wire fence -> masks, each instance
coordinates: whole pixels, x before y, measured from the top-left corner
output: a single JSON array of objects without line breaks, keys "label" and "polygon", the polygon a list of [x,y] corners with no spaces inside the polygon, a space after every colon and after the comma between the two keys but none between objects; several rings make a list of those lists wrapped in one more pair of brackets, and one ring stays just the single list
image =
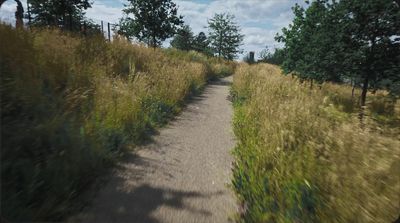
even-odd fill
[{"label": "wire fence", "polygon": [[[118,24],[105,20],[101,20],[89,18],[86,18],[80,21],[73,21],[73,19],[68,17],[60,23],[53,25],[63,30],[66,30],[74,32],[79,32],[83,34],[83,35],[87,35],[97,33],[102,33],[105,39],[112,41],[117,30]],[[0,23],[11,25],[15,27],[20,26],[17,21],[16,17],[15,10],[14,11],[9,7],[2,7],[0,10]],[[22,26],[28,30],[33,25],[33,20],[30,15],[29,11],[25,11],[23,17],[22,22]]]},{"label": "wire fence", "polygon": [[118,29],[118,24],[114,23],[104,20],[90,19],[90,22],[96,26],[97,26],[99,30],[103,35],[104,37],[110,41],[112,41]]}]

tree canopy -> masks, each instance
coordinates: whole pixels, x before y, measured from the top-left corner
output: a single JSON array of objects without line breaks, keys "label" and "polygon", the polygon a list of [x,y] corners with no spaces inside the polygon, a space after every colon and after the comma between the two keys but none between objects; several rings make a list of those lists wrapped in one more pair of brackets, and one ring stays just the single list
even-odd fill
[{"label": "tree canopy", "polygon": [[58,26],[70,29],[71,30],[80,28],[81,23],[84,19],[84,10],[85,10],[91,7],[91,2],[88,0],[29,0],[30,10],[31,15],[32,13],[32,24],[35,25],[44,26],[49,25],[54,26]]},{"label": "tree canopy", "polygon": [[400,62],[400,7],[398,2],[391,0],[343,0],[339,1],[314,0],[306,9],[296,4],[293,8],[295,17],[290,27],[282,29],[282,34],[277,36],[277,40],[284,43],[285,58],[282,65],[284,72],[294,74],[305,80],[348,82],[362,84],[363,89],[360,104],[365,105],[366,94],[368,89],[384,88],[389,90],[392,94],[397,94],[399,84]]},{"label": "tree canopy", "polygon": [[213,54],[212,50],[210,47],[210,42],[205,33],[203,32],[199,32],[197,36],[194,37],[193,46],[193,50],[197,51],[204,54],[208,56],[212,56]]},{"label": "tree canopy", "polygon": [[139,41],[147,43],[149,46],[156,47],[161,45],[162,41],[173,36],[176,33],[179,26],[183,24],[183,17],[177,15],[178,6],[170,0],[129,0],[129,5],[124,9],[125,17],[120,20],[120,30],[119,32],[131,40],[136,37]]},{"label": "tree canopy", "polygon": [[191,29],[188,25],[184,25],[181,29],[178,30],[177,34],[176,34],[171,42],[171,46],[178,49],[188,51],[193,49],[193,45],[194,39],[193,33]]},{"label": "tree canopy", "polygon": [[239,25],[234,21],[235,17],[230,14],[223,13],[221,14],[215,14],[212,19],[208,20],[209,38],[210,43],[214,53],[218,56],[226,59],[231,60],[237,57],[237,55],[243,51],[239,48],[242,44],[244,36],[241,32]]},{"label": "tree canopy", "polygon": [[283,62],[285,56],[284,54],[284,50],[282,49],[277,48],[273,53],[270,51],[268,47],[265,47],[259,54],[259,58],[258,62],[264,62],[277,65],[281,65]]}]

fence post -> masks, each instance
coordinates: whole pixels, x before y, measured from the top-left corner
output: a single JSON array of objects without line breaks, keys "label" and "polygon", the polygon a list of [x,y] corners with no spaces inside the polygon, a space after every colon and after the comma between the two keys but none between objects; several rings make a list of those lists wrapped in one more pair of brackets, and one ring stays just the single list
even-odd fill
[{"label": "fence post", "polygon": [[84,21],[83,27],[84,25],[83,29],[85,37],[87,33],[86,21]]},{"label": "fence post", "polygon": [[103,21],[101,19],[101,30],[103,37],[104,35],[104,26],[103,28],[104,24],[103,26]]},{"label": "fence post", "polygon": [[111,33],[110,24],[108,21],[108,40],[111,41]]}]

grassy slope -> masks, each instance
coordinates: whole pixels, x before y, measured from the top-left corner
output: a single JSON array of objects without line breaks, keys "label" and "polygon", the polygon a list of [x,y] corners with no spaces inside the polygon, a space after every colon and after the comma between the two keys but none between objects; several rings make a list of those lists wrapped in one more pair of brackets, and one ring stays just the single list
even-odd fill
[{"label": "grassy slope", "polygon": [[71,202],[87,185],[132,144],[137,144],[147,138],[154,128],[165,123],[170,117],[179,112],[188,97],[199,92],[209,79],[233,72],[234,64],[213,59],[194,52],[187,53],[174,50],[149,49],[120,40],[108,43],[100,37],[83,38],[53,30],[41,30],[31,31],[17,30],[5,25],[0,25],[1,116],[1,214],[4,219],[25,221],[36,220],[59,220],[70,208]]},{"label": "grassy slope", "polygon": [[357,102],[351,98],[351,91],[350,87],[331,84],[324,84],[320,90],[317,86],[311,90],[308,85],[302,84],[294,78],[283,76],[277,66],[261,64],[253,66],[242,65],[236,69],[232,91],[235,101],[234,129],[238,142],[234,152],[235,160],[233,186],[243,207],[238,217],[239,222],[393,222],[398,216],[400,207],[398,202],[400,187],[399,175],[400,167],[400,153],[399,104],[395,105],[381,95],[369,96],[369,101],[364,129],[361,129],[357,114]]}]

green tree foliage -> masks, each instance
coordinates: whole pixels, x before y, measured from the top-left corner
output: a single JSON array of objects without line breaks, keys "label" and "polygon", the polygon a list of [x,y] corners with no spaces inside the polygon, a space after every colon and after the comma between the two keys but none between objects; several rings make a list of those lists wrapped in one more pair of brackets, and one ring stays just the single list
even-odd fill
[{"label": "green tree foliage", "polygon": [[375,89],[382,86],[382,81],[386,81],[386,87],[394,93],[394,86],[398,85],[400,72],[400,3],[392,0],[373,0],[363,1],[359,0],[355,1],[343,0],[338,6],[342,22],[343,30],[343,44],[346,50],[344,54],[345,58],[344,63],[345,67],[351,69],[351,73],[354,78],[360,79],[363,83],[363,89],[361,99],[361,106],[365,105],[366,92],[370,88]]},{"label": "green tree foliage", "polygon": [[282,65],[285,72],[294,74],[305,80],[328,81],[345,81],[355,83],[362,83],[363,90],[360,103],[364,107],[368,89],[386,88],[393,94],[398,94],[400,66],[400,7],[398,2],[391,0],[344,0],[340,1],[316,0],[309,4],[307,10],[297,4],[293,8],[295,18],[290,26],[282,30],[283,34],[275,38],[279,41],[284,43],[285,59]]},{"label": "green tree foliage", "polygon": [[178,16],[177,13],[178,8],[176,4],[170,0],[129,0],[129,5],[124,9],[125,17],[120,20],[120,34],[122,34],[131,40],[136,37],[140,41],[147,43],[149,46],[154,47],[160,46],[163,40],[173,36],[176,32],[179,26],[183,24],[182,16]]},{"label": "green tree foliage", "polygon": [[239,25],[234,21],[235,17],[230,14],[223,13],[221,14],[215,14],[213,18],[208,21],[209,37],[210,43],[213,50],[216,55],[225,59],[231,60],[237,57],[237,54],[242,52],[239,47],[241,46],[244,37],[241,33]]},{"label": "green tree foliage", "polygon": [[193,46],[194,38],[193,33],[188,25],[184,25],[177,33],[174,37],[170,44],[171,44],[171,46],[178,49],[187,51],[192,50]]},{"label": "green tree foliage", "polygon": [[192,46],[195,51],[202,53],[208,56],[212,56],[213,54],[212,50],[210,47],[210,43],[205,33],[203,32],[199,32],[199,34],[194,38]]},{"label": "green tree foliage", "polygon": [[30,0],[29,3],[30,7],[30,11],[33,17],[32,24],[40,26],[60,26],[72,30],[79,30],[81,25],[85,19],[84,16],[85,12],[83,11],[91,7],[91,2],[88,0]]},{"label": "green tree foliage", "polygon": [[331,52],[335,49],[337,43],[338,43],[335,30],[333,26],[334,22],[328,18],[328,8],[330,5],[324,1],[313,1],[306,10],[302,7],[296,4],[293,8],[293,10],[295,17],[292,23],[289,27],[282,30],[283,34],[277,37],[277,40],[285,43],[284,51],[287,53],[282,67],[287,74],[293,72],[302,79],[307,80],[317,80],[318,82],[327,81],[338,81],[338,73],[333,65],[336,62],[335,57]]},{"label": "green tree foliage", "polygon": [[283,49],[275,49],[274,53],[270,52],[270,51],[267,46],[265,49],[261,50],[261,51],[259,54],[259,58],[258,62],[264,62],[277,65],[281,65],[283,63],[285,55]]}]

